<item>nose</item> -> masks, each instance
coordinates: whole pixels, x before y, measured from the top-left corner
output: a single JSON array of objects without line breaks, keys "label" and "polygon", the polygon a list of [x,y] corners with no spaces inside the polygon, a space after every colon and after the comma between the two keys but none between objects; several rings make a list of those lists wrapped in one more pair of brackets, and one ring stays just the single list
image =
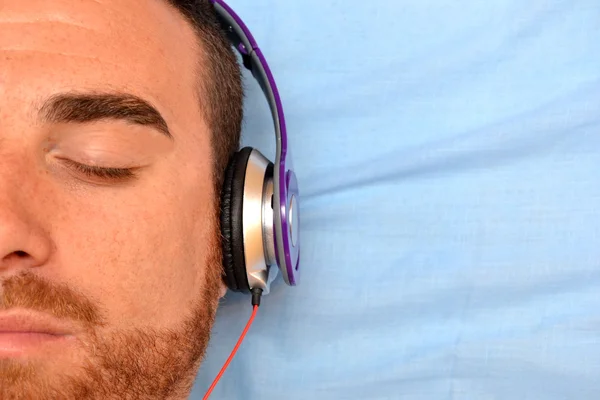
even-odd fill
[{"label": "nose", "polygon": [[5,179],[0,179],[0,275],[9,270],[21,270],[43,265],[51,255],[52,243],[50,236],[43,228],[43,223],[28,206],[27,201],[23,201],[24,198],[35,199],[36,196],[21,196],[18,187],[12,185],[8,186]]}]

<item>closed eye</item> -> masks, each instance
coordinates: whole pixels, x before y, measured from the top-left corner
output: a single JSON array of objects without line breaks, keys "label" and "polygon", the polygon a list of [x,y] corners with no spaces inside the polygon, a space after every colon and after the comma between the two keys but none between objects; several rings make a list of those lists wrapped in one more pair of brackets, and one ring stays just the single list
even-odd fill
[{"label": "closed eye", "polygon": [[70,168],[77,172],[82,174],[87,177],[92,178],[98,178],[109,181],[120,181],[118,182],[128,181],[136,178],[136,168],[124,168],[102,167],[86,165],[67,159],[62,159]]}]

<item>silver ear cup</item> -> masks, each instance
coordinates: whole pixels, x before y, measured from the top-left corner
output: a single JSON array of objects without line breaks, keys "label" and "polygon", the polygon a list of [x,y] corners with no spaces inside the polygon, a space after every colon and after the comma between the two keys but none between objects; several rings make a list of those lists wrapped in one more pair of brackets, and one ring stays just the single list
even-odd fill
[{"label": "silver ear cup", "polygon": [[275,250],[274,214],[274,204],[273,192],[274,188],[273,177],[273,167],[271,163],[268,169],[267,169],[263,195],[263,209],[262,213],[263,219],[263,243],[265,251],[265,257],[267,265],[271,266],[277,263],[276,259]]},{"label": "silver ear cup", "polygon": [[264,290],[268,288],[269,267],[275,262],[275,252],[273,222],[272,193],[273,195],[272,163],[257,150],[253,149],[248,160],[245,177],[243,199],[243,236],[245,264],[250,289],[259,288]]}]

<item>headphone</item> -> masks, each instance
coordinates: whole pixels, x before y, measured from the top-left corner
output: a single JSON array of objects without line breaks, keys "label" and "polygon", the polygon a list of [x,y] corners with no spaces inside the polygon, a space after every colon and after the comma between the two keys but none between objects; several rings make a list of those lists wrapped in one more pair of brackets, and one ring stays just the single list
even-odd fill
[{"label": "headphone", "polygon": [[271,267],[276,264],[286,284],[296,286],[299,278],[299,194],[297,178],[294,172],[288,141],[282,103],[272,74],[266,60],[249,30],[239,16],[221,0],[211,0],[220,23],[231,43],[241,55],[244,67],[249,70],[257,81],[269,104],[274,124],[276,140],[276,155],[274,164],[255,148],[245,147],[234,154],[227,167],[222,188],[220,217],[223,252],[224,281],[231,291],[247,293],[258,289],[269,291]]}]

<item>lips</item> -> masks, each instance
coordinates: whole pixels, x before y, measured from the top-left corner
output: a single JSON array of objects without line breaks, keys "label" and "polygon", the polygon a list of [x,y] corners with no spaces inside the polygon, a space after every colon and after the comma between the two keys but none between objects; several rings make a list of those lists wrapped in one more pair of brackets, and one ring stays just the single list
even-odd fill
[{"label": "lips", "polygon": [[74,330],[66,323],[58,320],[48,315],[24,310],[16,310],[7,312],[0,312],[0,358],[19,356],[27,354],[51,345],[62,344],[66,344],[73,336]]},{"label": "lips", "polygon": [[11,312],[0,312],[0,333],[36,333],[60,336],[68,335],[71,333],[69,327],[65,324],[47,315],[43,314],[26,311],[15,311]]}]

